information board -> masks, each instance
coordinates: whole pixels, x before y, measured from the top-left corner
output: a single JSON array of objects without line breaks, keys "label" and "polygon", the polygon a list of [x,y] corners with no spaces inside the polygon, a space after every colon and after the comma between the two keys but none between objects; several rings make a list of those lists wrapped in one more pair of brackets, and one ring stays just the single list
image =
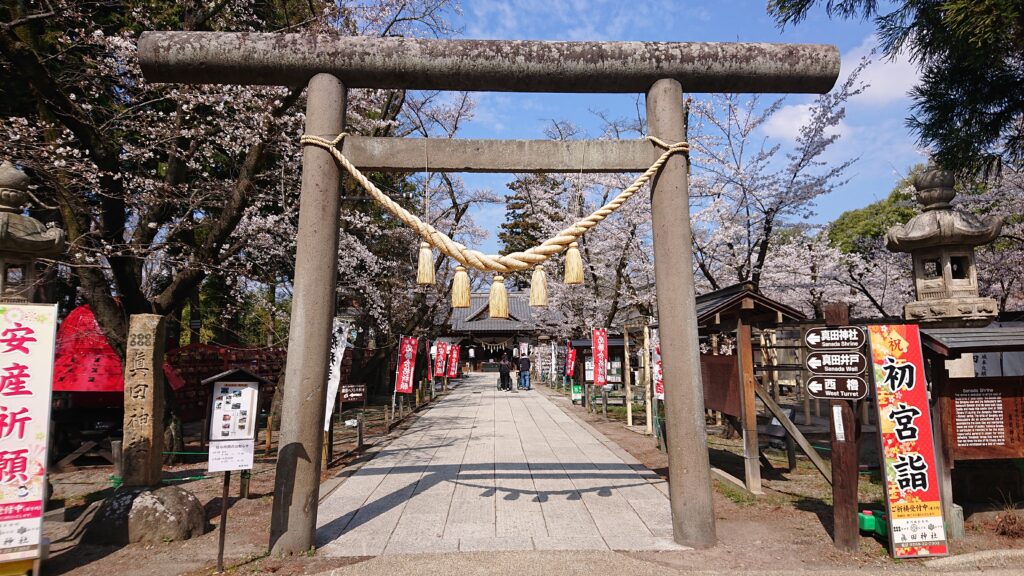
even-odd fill
[{"label": "information board", "polygon": [[954,460],[999,459],[1009,459],[1024,458],[1024,377],[989,377],[985,378],[951,378],[946,385],[948,401],[944,403],[947,445]]},{"label": "information board", "polygon": [[46,487],[47,457],[57,313],[57,305],[10,304],[0,302],[0,563],[38,558]]},{"label": "information board", "polygon": [[948,549],[944,527],[941,501],[919,330],[916,325],[871,325],[869,329],[873,383],[875,390],[889,521],[890,551],[895,558],[915,558],[948,554]]},{"label": "information board", "polygon": [[230,440],[210,441],[209,446],[209,453],[208,472],[225,472],[252,469],[254,461],[254,446],[255,442],[252,438],[245,440]]},{"label": "information board", "polygon": [[210,441],[254,439],[256,430],[258,383],[254,382],[216,382],[213,386],[213,398],[212,403],[210,437]]}]

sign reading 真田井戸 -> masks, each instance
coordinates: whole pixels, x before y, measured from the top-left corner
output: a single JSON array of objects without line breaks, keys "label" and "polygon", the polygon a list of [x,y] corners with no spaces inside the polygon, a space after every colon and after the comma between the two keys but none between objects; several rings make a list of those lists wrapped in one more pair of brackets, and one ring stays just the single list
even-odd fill
[{"label": "sign reading \u771f\u7530\u4e95\u6238", "polygon": [[877,403],[889,522],[891,554],[896,558],[910,558],[948,554],[943,518],[919,331],[917,325],[869,325],[872,371]]},{"label": "sign reading \u771f\u7530\u4e95\u6238", "polygon": [[32,559],[38,557],[46,486],[46,471],[57,309],[56,305],[0,304],[0,562]]}]

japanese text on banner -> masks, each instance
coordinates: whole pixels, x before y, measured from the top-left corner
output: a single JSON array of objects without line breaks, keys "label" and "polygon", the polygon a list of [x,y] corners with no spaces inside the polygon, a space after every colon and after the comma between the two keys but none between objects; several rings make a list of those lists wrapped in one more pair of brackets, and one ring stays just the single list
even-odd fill
[{"label": "japanese text on banner", "polygon": [[402,337],[400,340],[398,364],[396,375],[395,390],[397,393],[408,394],[412,393],[413,389],[415,367],[418,339],[413,337]]},{"label": "japanese text on banner", "polygon": [[42,524],[43,502],[45,498],[48,439],[57,309],[55,305],[0,304],[0,538],[0,562],[37,558]]},{"label": "japanese text on banner", "polygon": [[603,329],[594,329],[592,333],[593,357],[593,386],[598,387],[607,385],[608,346],[607,335],[607,330]]},{"label": "japanese text on banner", "polygon": [[909,558],[948,554],[943,521],[937,471],[919,330],[916,325],[869,325],[872,367],[881,437],[883,468],[886,480],[886,497],[889,510],[890,541],[894,558]]}]

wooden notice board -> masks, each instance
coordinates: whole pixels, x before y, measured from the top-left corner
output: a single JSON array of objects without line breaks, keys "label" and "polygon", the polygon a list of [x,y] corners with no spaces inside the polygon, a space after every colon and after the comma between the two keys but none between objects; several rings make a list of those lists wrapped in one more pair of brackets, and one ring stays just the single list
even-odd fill
[{"label": "wooden notice board", "polygon": [[1024,458],[1024,377],[987,377],[983,378],[949,378],[943,388],[943,434],[951,457],[956,460],[1003,459]]}]

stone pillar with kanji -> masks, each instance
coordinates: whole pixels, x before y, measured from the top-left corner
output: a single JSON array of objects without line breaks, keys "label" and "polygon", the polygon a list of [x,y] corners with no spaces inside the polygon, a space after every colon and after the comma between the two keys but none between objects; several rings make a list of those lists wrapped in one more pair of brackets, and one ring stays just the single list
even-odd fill
[{"label": "stone pillar with kanji", "polygon": [[163,454],[164,378],[163,370],[165,322],[163,316],[151,314],[131,315],[126,349],[124,379],[123,466],[123,485],[127,487],[147,487],[159,485],[161,479]]}]

